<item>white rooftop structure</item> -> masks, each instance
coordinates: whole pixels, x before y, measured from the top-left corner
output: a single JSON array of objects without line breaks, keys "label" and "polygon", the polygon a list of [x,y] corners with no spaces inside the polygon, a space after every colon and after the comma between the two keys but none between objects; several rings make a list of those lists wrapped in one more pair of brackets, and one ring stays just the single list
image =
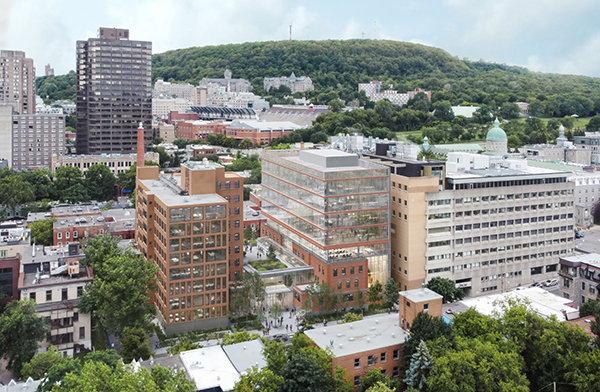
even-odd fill
[{"label": "white rooftop structure", "polygon": [[387,315],[379,315],[355,322],[343,324],[339,324],[328,327],[309,330],[305,332],[306,336],[310,338],[313,342],[322,349],[329,348],[335,357],[339,357],[382,348],[404,343],[410,335],[399,326],[399,318],[398,314],[389,314]]},{"label": "white rooftop structure", "polygon": [[202,348],[194,350],[186,351],[180,353],[180,358],[188,374],[195,383],[197,391],[212,390],[220,387],[222,391],[230,391],[234,389],[235,383],[239,381],[240,375],[229,359],[224,350],[219,346],[211,346],[213,347]]},{"label": "white rooftop structure", "polygon": [[485,315],[492,316],[495,310],[500,310],[498,305],[501,301],[509,298],[522,299],[528,299],[534,311],[545,317],[549,317],[553,315],[560,321],[565,321],[565,317],[563,311],[567,312],[568,319],[571,320],[579,317],[579,310],[572,307],[573,300],[564,298],[560,296],[553,294],[539,287],[533,287],[529,288],[524,288],[502,293],[467,299],[460,301],[469,308],[474,308],[480,313]]},{"label": "white rooftop structure", "polygon": [[432,290],[425,287],[406,291],[401,291],[400,294],[401,295],[408,300],[412,301],[414,303],[419,303],[425,301],[429,301],[439,299],[443,297]]},{"label": "white rooftop structure", "polygon": [[454,116],[463,116],[467,118],[472,118],[473,114],[479,107],[471,106],[452,106],[451,108],[453,112]]},{"label": "white rooftop structure", "polygon": [[237,371],[241,374],[245,374],[251,368],[255,366],[259,369],[266,367],[267,363],[261,351],[264,349],[264,345],[260,339],[251,340],[251,341],[228,345],[222,347],[224,351]]}]

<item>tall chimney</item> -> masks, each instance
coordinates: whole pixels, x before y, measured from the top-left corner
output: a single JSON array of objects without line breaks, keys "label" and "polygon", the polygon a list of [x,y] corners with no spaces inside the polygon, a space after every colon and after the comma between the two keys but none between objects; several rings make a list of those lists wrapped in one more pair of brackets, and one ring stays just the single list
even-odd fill
[{"label": "tall chimney", "polygon": [[143,166],[145,161],[144,158],[144,131],[143,124],[141,121],[139,124],[137,135],[137,167],[139,168]]}]

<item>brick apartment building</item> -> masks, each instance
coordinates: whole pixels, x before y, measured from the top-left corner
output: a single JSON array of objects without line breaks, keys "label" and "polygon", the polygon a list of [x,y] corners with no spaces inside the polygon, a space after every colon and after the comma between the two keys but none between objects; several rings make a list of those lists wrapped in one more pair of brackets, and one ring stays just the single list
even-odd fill
[{"label": "brick apartment building", "polygon": [[223,166],[209,161],[199,162],[189,161],[181,165],[181,176],[166,176],[159,173],[159,167],[137,167],[137,186],[136,243],[147,260],[153,260],[160,269],[155,300],[160,322],[164,327],[167,334],[183,332],[195,329],[228,326],[229,282],[242,273],[243,259],[243,177],[231,172],[225,172]]},{"label": "brick apartment building", "polygon": [[435,317],[442,317],[442,296],[426,288],[403,292],[400,296],[400,309],[399,314],[385,314],[346,324],[339,324],[305,331],[306,336],[313,341],[315,345],[324,350],[329,350],[333,354],[332,365],[341,367],[346,370],[348,379],[352,381],[355,391],[360,385],[362,380],[370,370],[378,369],[381,373],[398,380],[403,365],[402,346],[409,337],[410,324],[419,312],[424,311]]}]

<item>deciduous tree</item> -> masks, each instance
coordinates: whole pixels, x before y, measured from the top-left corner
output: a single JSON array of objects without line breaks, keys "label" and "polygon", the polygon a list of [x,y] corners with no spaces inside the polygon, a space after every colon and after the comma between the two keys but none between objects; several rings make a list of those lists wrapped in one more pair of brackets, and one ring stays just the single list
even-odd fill
[{"label": "deciduous tree", "polygon": [[7,360],[6,368],[17,374],[20,374],[23,364],[30,361],[34,356],[38,348],[38,342],[45,339],[47,333],[50,329],[47,320],[39,316],[36,311],[35,301],[31,300],[15,300],[9,302],[0,318],[0,353],[1,357]]},{"label": "deciduous tree", "polygon": [[57,218],[51,218],[49,219],[45,219],[30,223],[29,227],[31,231],[31,237],[33,242],[38,245],[51,246],[53,245],[53,225]]},{"label": "deciduous tree", "polygon": [[109,168],[103,164],[94,164],[89,167],[85,174],[86,181],[88,186],[88,193],[92,200],[101,201],[108,200],[113,196],[116,179]]}]

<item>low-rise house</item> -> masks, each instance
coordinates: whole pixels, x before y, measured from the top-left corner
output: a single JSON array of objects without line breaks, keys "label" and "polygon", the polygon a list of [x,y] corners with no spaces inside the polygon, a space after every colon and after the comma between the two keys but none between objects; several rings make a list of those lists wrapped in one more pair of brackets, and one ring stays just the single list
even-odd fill
[{"label": "low-rise house", "polygon": [[80,246],[78,242],[73,242],[65,246],[46,247],[35,245],[26,248],[21,261],[18,286],[19,299],[33,299],[36,303],[36,309],[39,315],[49,319],[51,328],[45,341],[39,343],[38,352],[45,352],[50,345],[55,345],[64,356],[71,356],[83,349],[91,349],[91,315],[80,313],[78,306],[85,286],[93,281],[93,272],[91,267],[79,264],[79,260],[85,256],[80,252]]}]

